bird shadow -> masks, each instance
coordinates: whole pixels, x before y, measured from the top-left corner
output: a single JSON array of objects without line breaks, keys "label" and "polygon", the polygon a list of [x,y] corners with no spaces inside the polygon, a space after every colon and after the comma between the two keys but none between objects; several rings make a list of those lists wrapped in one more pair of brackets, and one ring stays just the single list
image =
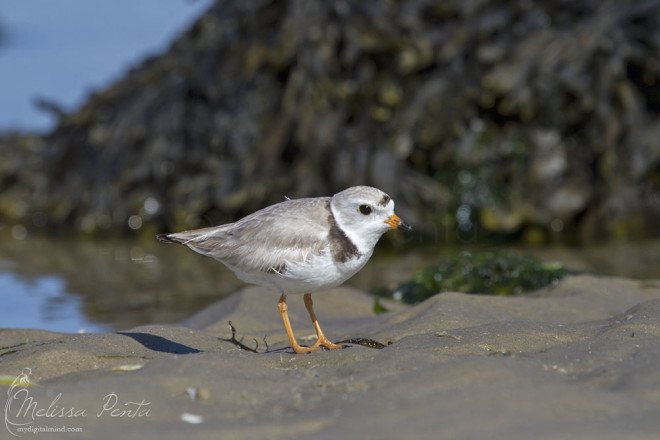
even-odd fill
[{"label": "bird shadow", "polygon": [[141,344],[145,347],[151,350],[165,353],[176,354],[188,354],[199,353],[203,351],[181,344],[177,343],[160,336],[146,333],[136,332],[116,332],[118,334],[130,337]]}]

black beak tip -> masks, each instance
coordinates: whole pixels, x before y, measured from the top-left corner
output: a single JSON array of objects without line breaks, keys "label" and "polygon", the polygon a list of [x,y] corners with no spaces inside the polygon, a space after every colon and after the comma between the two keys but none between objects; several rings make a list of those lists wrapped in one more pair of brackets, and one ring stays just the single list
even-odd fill
[{"label": "black beak tip", "polygon": [[403,231],[411,231],[412,229],[412,228],[409,224],[404,221],[402,221],[397,225],[397,229]]}]

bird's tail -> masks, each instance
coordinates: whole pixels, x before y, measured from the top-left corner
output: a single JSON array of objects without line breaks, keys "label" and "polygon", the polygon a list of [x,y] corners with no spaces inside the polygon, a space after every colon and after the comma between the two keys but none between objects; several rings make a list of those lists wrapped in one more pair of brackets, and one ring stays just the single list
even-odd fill
[{"label": "bird's tail", "polygon": [[168,233],[164,233],[156,235],[156,238],[160,241],[168,243],[180,244],[182,245],[184,244],[183,240],[174,236],[174,234]]}]

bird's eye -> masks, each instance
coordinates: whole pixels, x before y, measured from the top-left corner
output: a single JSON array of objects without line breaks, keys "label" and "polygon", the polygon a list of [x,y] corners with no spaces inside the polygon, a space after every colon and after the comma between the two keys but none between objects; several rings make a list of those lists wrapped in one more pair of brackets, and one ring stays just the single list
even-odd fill
[{"label": "bird's eye", "polygon": [[360,205],[359,208],[360,213],[364,215],[370,215],[372,212],[372,208],[368,205]]}]

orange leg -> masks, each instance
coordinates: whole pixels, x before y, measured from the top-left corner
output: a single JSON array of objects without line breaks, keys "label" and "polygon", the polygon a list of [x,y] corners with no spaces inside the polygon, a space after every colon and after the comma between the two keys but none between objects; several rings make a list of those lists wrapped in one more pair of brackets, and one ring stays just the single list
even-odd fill
[{"label": "orange leg", "polygon": [[287,312],[286,295],[282,294],[278,302],[278,308],[280,312],[287,334],[291,347],[295,353],[308,353],[312,351],[316,350],[320,347],[308,348],[310,347],[303,347],[299,345],[294,336],[290,323]]},{"label": "orange leg", "polygon": [[304,303],[307,310],[315,328],[318,338],[315,344],[310,349],[315,350],[322,346],[323,346],[329,349],[339,349],[344,347],[337,344],[332,343],[323,333],[319,325],[314,311],[312,302],[311,293],[304,293]]}]

